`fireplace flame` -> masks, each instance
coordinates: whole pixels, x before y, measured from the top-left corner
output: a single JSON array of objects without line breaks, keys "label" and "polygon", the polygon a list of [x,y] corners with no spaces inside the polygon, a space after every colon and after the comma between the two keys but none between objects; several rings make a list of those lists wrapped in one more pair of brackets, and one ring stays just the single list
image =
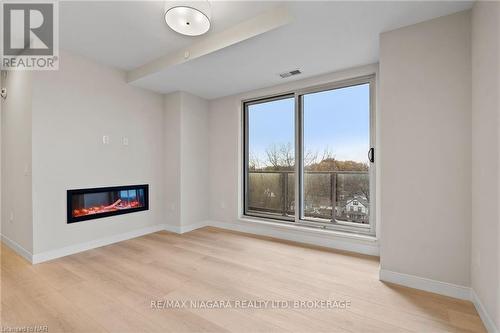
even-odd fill
[{"label": "fireplace flame", "polygon": [[135,208],[140,207],[139,201],[135,201],[125,202],[120,199],[110,205],[104,207],[104,205],[78,209],[74,209],[72,213],[73,217],[77,217],[102,213],[115,211]]}]

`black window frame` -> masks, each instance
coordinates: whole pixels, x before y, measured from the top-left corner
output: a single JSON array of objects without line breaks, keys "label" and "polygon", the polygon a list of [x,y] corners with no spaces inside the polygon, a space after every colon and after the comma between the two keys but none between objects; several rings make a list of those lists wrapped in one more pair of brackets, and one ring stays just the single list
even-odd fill
[{"label": "black window frame", "polygon": [[[261,213],[254,211],[249,211],[248,206],[248,194],[249,172],[248,165],[249,167],[249,158],[248,113],[248,106],[258,104],[287,99],[295,97],[293,93],[287,93],[268,97],[260,98],[242,102],[243,108],[243,215],[249,217],[269,219],[288,222],[294,222],[296,217],[290,217],[285,215],[281,215],[268,213]],[[294,123],[295,128],[298,126]]]},{"label": "black window frame", "polygon": [[[349,222],[334,223],[326,222],[319,222],[303,218],[303,163],[302,159],[303,149],[303,114],[302,97],[307,94],[369,84],[370,89],[370,104],[369,125],[370,149],[375,149],[376,145],[375,134],[376,92],[376,74],[370,74],[339,81],[285,92],[263,97],[241,100],[242,122],[242,158],[243,164],[242,173],[242,202],[241,217],[253,218],[270,222],[284,223],[297,226],[336,230],[375,236],[376,226],[376,188],[376,163],[371,160],[369,173],[370,183],[370,203],[368,208],[369,214],[369,224],[364,224]],[[254,212],[248,210],[248,171],[249,161],[248,118],[248,106],[294,97],[295,103],[295,175],[295,199],[294,216],[287,216]]]}]

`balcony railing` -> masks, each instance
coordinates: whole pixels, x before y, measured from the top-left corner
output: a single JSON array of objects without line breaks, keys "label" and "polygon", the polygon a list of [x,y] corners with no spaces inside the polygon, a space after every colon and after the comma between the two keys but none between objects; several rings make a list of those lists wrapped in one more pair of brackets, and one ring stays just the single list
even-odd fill
[{"label": "balcony railing", "polygon": [[[305,171],[304,176],[304,209],[303,214],[306,219],[318,220],[322,222],[351,222],[369,224],[369,176],[368,171]],[[247,211],[251,213],[275,215],[292,218],[295,214],[295,171],[274,171],[250,170],[248,184],[248,204]]]}]

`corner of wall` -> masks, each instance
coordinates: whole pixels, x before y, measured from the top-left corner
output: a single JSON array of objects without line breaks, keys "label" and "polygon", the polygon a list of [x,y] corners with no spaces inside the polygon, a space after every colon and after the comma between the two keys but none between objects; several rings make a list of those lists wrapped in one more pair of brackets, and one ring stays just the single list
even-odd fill
[{"label": "corner of wall", "polygon": [[23,256],[33,251],[33,225],[32,202],[32,97],[33,75],[32,71],[8,71],[3,73],[3,86],[7,88],[7,98],[1,101],[2,105],[1,126],[1,185],[2,197],[1,204],[1,229],[2,239],[9,244]]},{"label": "corner of wall", "polygon": [[167,218],[171,220],[167,222],[173,230],[181,232],[201,223],[206,220],[208,190],[208,173],[207,169],[208,161],[208,102],[202,98],[186,92],[179,91],[168,94],[164,96],[165,118],[167,172]]},{"label": "corner of wall", "polygon": [[181,196],[181,132],[182,128],[181,123],[181,92],[173,92],[164,95],[164,125],[165,155],[165,200],[166,210],[165,223],[170,228],[176,229],[180,228],[181,220],[180,198]]},{"label": "corner of wall", "polygon": [[473,300],[489,332],[497,332],[500,328],[500,180],[500,2],[477,1],[472,10],[472,115],[472,191],[471,266],[471,281],[473,292]]}]

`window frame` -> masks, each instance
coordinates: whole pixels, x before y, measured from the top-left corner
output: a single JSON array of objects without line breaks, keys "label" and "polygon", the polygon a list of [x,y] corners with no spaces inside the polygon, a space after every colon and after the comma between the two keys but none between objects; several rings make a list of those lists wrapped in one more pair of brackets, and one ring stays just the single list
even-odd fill
[{"label": "window frame", "polygon": [[[295,217],[292,217],[268,213],[248,212],[248,185],[249,171],[248,167],[249,163],[249,148],[248,111],[248,106],[286,99],[295,98],[294,93],[286,93],[284,94],[276,95],[269,97],[265,97],[242,102],[243,114],[243,187],[243,215],[249,217],[269,219],[280,221],[295,222]],[[294,125],[294,133],[296,130],[297,124],[295,118]],[[294,109],[294,114],[297,112]],[[295,151],[295,156],[297,155]]]},{"label": "window frame", "polygon": [[[376,192],[375,188],[376,182],[376,160],[370,163],[369,173],[370,191],[370,203],[368,208],[369,214],[369,224],[363,224],[340,221],[324,222],[312,218],[302,219],[303,213],[303,173],[304,169],[303,160],[303,150],[304,146],[303,135],[304,130],[303,125],[304,113],[302,100],[304,95],[361,85],[369,84],[370,95],[369,126],[369,148],[376,148],[375,124],[376,102],[376,74],[371,74],[304,88],[284,92],[257,98],[243,99],[241,103],[242,117],[242,150],[243,154],[242,183],[242,200],[243,206],[240,213],[242,217],[247,217],[259,219],[266,221],[281,223],[302,227],[308,227],[370,235],[375,235],[376,225]],[[248,212],[248,180],[249,174],[248,169],[249,155],[248,106],[284,99],[294,97],[295,109],[295,148],[295,205],[293,217],[253,212]]]}]

